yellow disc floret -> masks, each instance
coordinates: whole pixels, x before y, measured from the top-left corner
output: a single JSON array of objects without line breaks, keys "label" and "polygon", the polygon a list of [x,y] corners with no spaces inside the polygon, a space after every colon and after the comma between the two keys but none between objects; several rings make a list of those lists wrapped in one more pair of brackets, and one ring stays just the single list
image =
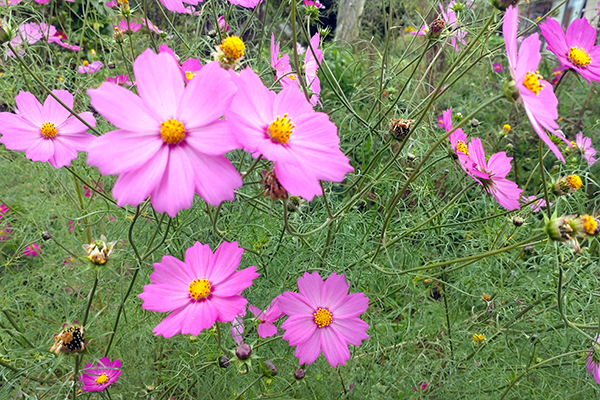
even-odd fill
[{"label": "yellow disc floret", "polygon": [[289,115],[287,113],[280,117],[278,116],[269,126],[266,131],[274,142],[283,144],[288,143],[290,135],[292,134],[295,127],[287,116]]},{"label": "yellow disc floret", "polygon": [[83,61],[83,66],[88,66],[89,64],[90,63],[86,60]]},{"label": "yellow disc floret", "polygon": [[43,136],[47,138],[54,138],[57,134],[58,133],[54,123],[50,122],[45,122],[40,129]]},{"label": "yellow disc floret", "polygon": [[536,95],[540,92],[545,85],[541,84],[540,83],[540,79],[544,79],[543,78],[539,73],[537,70],[535,74],[530,71],[528,71],[523,81],[523,85],[532,92]]},{"label": "yellow disc floret", "polygon": [[185,137],[185,128],[183,124],[179,121],[175,119],[169,119],[161,124],[160,134],[165,143],[172,144],[177,144],[181,142]]},{"label": "yellow disc floret", "polygon": [[243,41],[239,37],[235,36],[231,36],[224,39],[221,44],[220,47],[225,56],[231,60],[237,60],[243,56],[244,56],[245,45]]},{"label": "yellow disc floret", "polygon": [[581,178],[577,175],[570,175],[566,177],[568,186],[576,190],[583,185]]},{"label": "yellow disc floret", "polygon": [[467,145],[462,141],[458,140],[456,144],[456,150],[468,156],[469,154]]},{"label": "yellow disc floret", "polygon": [[576,65],[580,67],[584,67],[588,66],[591,62],[592,58],[582,47],[578,47],[572,46],[569,52],[569,59]]},{"label": "yellow disc floret", "polygon": [[207,279],[204,278],[200,279],[195,279],[190,283],[188,288],[191,299],[192,298],[195,300],[206,298],[209,294],[211,289],[211,284]]},{"label": "yellow disc floret", "polygon": [[99,384],[105,384],[108,380],[108,375],[105,373],[104,373],[99,376],[94,380]]},{"label": "yellow disc floret", "polygon": [[198,72],[185,71],[186,76],[187,80],[191,80],[197,73]]},{"label": "yellow disc floret", "polygon": [[503,130],[507,131],[505,132],[510,132],[511,128],[512,127],[508,124],[506,124],[503,126]]},{"label": "yellow disc floret", "polygon": [[319,308],[316,312],[313,313],[314,319],[315,324],[317,324],[318,328],[322,328],[328,326],[332,323],[333,318],[332,317],[332,313],[328,310],[323,308]]},{"label": "yellow disc floret", "polygon": [[595,235],[598,228],[598,223],[592,216],[585,214],[587,215],[580,216],[580,220],[583,227],[586,232],[591,235]]}]

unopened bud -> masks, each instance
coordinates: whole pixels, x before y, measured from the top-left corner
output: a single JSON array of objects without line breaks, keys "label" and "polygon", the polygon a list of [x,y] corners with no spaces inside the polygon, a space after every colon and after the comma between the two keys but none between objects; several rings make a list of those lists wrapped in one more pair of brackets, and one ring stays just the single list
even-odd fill
[{"label": "unopened bud", "polygon": [[444,28],[445,24],[444,20],[440,18],[438,18],[433,21],[429,27],[429,37],[432,38],[438,38],[441,34]]},{"label": "unopened bud", "polygon": [[480,124],[480,122],[476,119],[475,118],[470,121],[470,125],[473,127],[478,127]]},{"label": "unopened bud", "polygon": [[294,371],[294,378],[297,380],[302,380],[305,376],[305,371],[301,368],[299,368]]},{"label": "unopened bud", "polygon": [[252,352],[250,345],[243,343],[238,346],[237,347],[235,353],[239,360],[246,360],[251,356]]},{"label": "unopened bud", "polygon": [[109,69],[115,69],[115,64],[113,62],[109,62],[111,63],[107,63],[109,64],[107,65]]},{"label": "unopened bud", "polygon": [[514,146],[510,143],[508,143],[507,145],[506,143],[505,149],[504,147],[505,152],[512,152],[514,150]]},{"label": "unopened bud", "polygon": [[269,171],[262,171],[263,179],[262,177],[261,183],[263,186],[265,196],[274,201],[282,199],[286,199],[288,197],[288,193],[285,188],[281,185],[276,176],[274,170]]},{"label": "unopened bud", "polygon": [[456,12],[454,13],[459,13],[465,10],[465,5],[460,2],[455,2],[451,7],[452,11]]},{"label": "unopened bud", "polygon": [[118,43],[123,43],[124,41],[124,32],[120,27],[116,26],[114,26],[113,35],[114,40]]},{"label": "unopened bud", "polygon": [[51,235],[48,231],[42,233],[42,239],[45,241],[50,240],[52,236]]},{"label": "unopened bud", "polygon": [[515,216],[512,221],[514,226],[517,227],[523,226],[524,220],[523,218],[519,216]]},{"label": "unopened bud", "polygon": [[224,368],[230,367],[229,366],[229,359],[225,356],[220,356],[218,360],[219,367]]},{"label": "unopened bud", "polygon": [[270,371],[270,375],[271,377],[275,377],[278,373],[278,369],[275,364],[271,361],[265,361],[265,367],[267,371]]},{"label": "unopened bud", "polygon": [[516,101],[519,99],[520,95],[518,89],[516,88],[516,84],[514,80],[509,81],[505,82],[504,89],[504,93],[507,99],[511,101]]}]

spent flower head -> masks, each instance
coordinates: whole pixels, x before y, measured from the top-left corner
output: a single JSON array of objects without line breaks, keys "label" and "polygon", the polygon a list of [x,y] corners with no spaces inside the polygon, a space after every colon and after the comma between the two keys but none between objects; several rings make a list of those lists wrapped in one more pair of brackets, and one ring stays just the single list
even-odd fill
[{"label": "spent flower head", "polygon": [[97,265],[102,265],[106,263],[109,259],[115,245],[118,241],[107,242],[106,236],[102,235],[101,236],[100,240],[96,240],[89,244],[82,245],[83,249],[86,251],[88,260]]},{"label": "spent flower head", "polygon": [[85,339],[85,329],[76,321],[72,324],[64,324],[60,333],[54,335],[55,342],[50,351],[56,354],[64,353],[69,354],[83,351],[87,346]]}]

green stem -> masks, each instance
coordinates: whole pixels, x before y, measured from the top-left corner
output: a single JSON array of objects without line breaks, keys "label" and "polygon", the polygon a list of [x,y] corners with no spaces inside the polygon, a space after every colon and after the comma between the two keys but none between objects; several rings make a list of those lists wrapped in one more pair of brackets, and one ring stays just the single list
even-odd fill
[{"label": "green stem", "polygon": [[88,303],[85,312],[82,326],[84,326],[85,328],[88,319],[89,313],[94,296],[97,288],[98,282],[98,272],[96,272],[93,287],[90,293]]},{"label": "green stem", "polygon": [[149,35],[155,52],[158,53],[158,46],[157,46],[153,36],[153,33],[149,28],[148,16],[147,11],[147,0],[144,0],[143,4],[147,30]]},{"label": "green stem", "polygon": [[543,165],[542,144],[542,140],[540,139],[539,139],[538,153],[539,159],[540,172],[542,181],[542,184],[544,189],[544,193],[546,204],[546,208],[549,220],[551,217],[551,211],[549,198],[547,184],[546,184],[545,169]]},{"label": "green stem", "polygon": [[[291,0],[291,13],[292,35],[292,41],[293,39],[292,48],[295,68],[298,80],[304,92],[306,99],[310,104],[310,96],[308,92],[303,74],[299,67],[297,49],[297,42],[296,19],[296,0]],[[303,26],[302,24],[299,25]]]}]

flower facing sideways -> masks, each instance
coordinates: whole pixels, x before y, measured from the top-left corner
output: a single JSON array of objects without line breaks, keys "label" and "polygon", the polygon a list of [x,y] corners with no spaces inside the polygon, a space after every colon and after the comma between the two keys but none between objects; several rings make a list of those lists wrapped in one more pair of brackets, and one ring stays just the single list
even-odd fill
[{"label": "flower facing sideways", "polygon": [[279,298],[278,296],[267,308],[263,311],[253,305],[249,305],[249,309],[252,313],[259,323],[258,330],[258,335],[263,338],[270,337],[277,334],[277,328],[274,324],[275,321],[280,318],[283,314],[280,309],[277,303]]},{"label": "flower facing sideways", "polygon": [[110,385],[116,382],[122,372],[120,369],[121,367],[121,361],[119,360],[110,361],[109,357],[102,357],[96,365],[92,363],[86,365],[80,378],[83,385],[82,390],[86,392],[99,391],[103,391]]},{"label": "flower facing sideways", "polygon": [[285,331],[283,339],[288,340],[290,346],[297,346],[295,354],[301,364],[309,364],[315,361],[322,351],[330,366],[344,365],[350,357],[348,345],[358,346],[369,337],[366,331],[370,326],[357,317],[367,311],[369,299],[365,297],[363,293],[356,293],[348,295],[349,285],[345,280],[344,275],[331,274],[324,283],[318,272],[311,273],[305,272],[304,276],[298,279],[299,293],[291,292],[284,292],[279,298],[278,304],[282,312],[290,317],[281,325]]},{"label": "flower facing sideways", "polygon": [[185,263],[169,255],[163,256],[162,263],[154,263],[155,271],[150,276],[151,284],[145,286],[139,297],[144,301],[142,307],[147,310],[158,312],[171,312],[154,330],[155,336],[162,335],[168,338],[180,333],[198,335],[201,330],[210,328],[215,322],[231,322],[244,311],[248,301],[238,293],[252,285],[252,280],[259,276],[255,271],[256,266],[237,271],[243,252],[236,242],[231,243],[223,242],[213,254],[209,246],[196,242],[193,247],[186,249]]},{"label": "flower facing sideways", "polygon": [[576,136],[576,141],[573,145],[582,155],[583,157],[588,163],[590,165],[594,164],[596,160],[595,157],[597,151],[592,147],[592,140],[588,137],[584,137],[582,132],[579,132]]},{"label": "flower facing sideways", "polygon": [[82,74],[86,73],[89,74],[93,74],[100,70],[104,65],[101,61],[94,61],[90,63],[86,60],[84,60],[82,64],[78,69],[78,73]]}]

